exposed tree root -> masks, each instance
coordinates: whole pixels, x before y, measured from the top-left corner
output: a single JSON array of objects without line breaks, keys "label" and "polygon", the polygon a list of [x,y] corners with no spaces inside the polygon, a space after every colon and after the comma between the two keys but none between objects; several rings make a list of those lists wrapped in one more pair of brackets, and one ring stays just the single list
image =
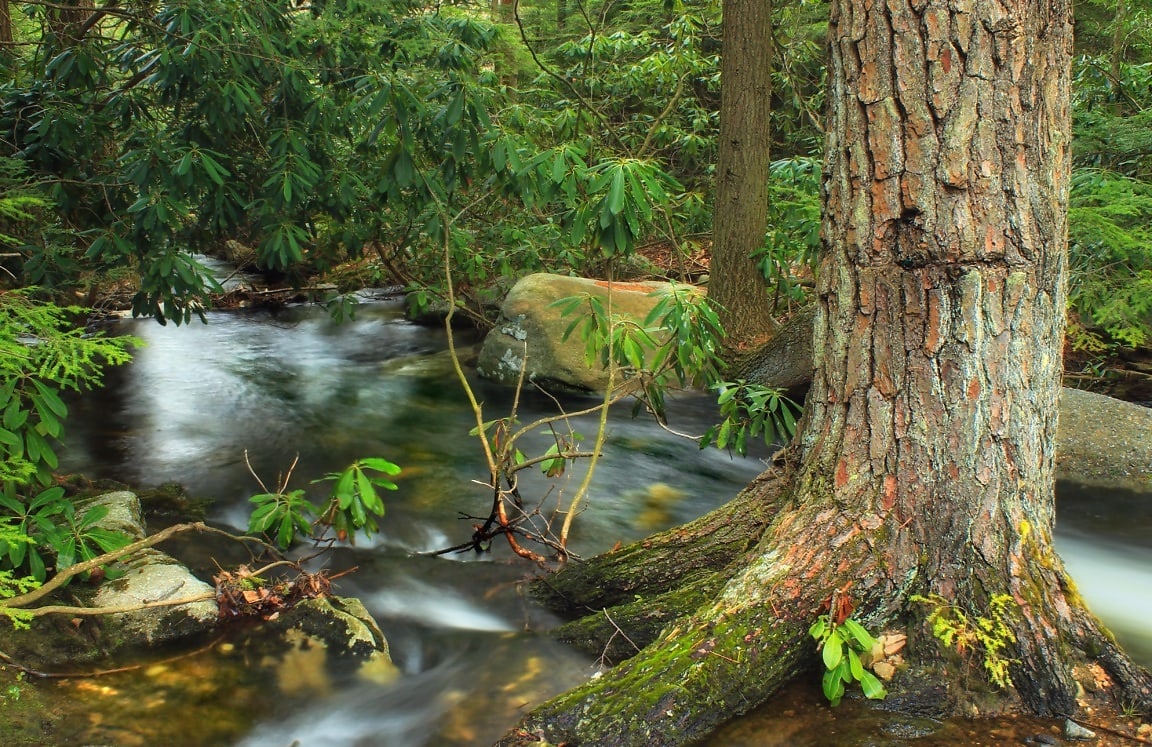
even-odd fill
[{"label": "exposed tree root", "polygon": [[[919,693],[940,701],[938,712],[970,712],[975,704],[996,703],[1000,710],[1023,710],[1046,716],[1073,716],[1078,707],[1076,672],[1094,663],[1107,672],[1118,701],[1152,706],[1152,676],[1128,660],[1068,586],[1056,556],[1028,559],[1033,564],[1013,575],[999,573],[993,563],[944,582],[926,576],[925,556],[913,552],[909,564],[884,546],[901,527],[895,516],[856,515],[835,506],[812,501],[788,503],[765,534],[756,520],[739,521],[757,500],[770,496],[769,506],[781,506],[782,478],[751,485],[736,501],[694,523],[592,561],[583,570],[566,570],[547,582],[552,597],[568,609],[579,609],[584,590],[598,612],[562,629],[567,637],[584,636],[583,646],[607,645],[608,656],[628,655],[632,640],[644,650],[597,678],[540,706],[498,743],[503,747],[539,743],[608,746],[692,744],[727,720],[757,706],[796,675],[820,664],[807,627],[826,610],[831,594],[843,589],[855,606],[854,617],[874,631],[908,627],[910,666],[893,681],[897,694],[915,702]],[[909,602],[909,596],[950,588],[949,601],[977,614],[992,595],[1009,594],[1013,597],[1011,691],[1001,693],[982,679],[982,652],[945,648],[931,635],[926,605]],[[706,547],[728,548],[727,561],[693,573],[693,561],[682,556]],[[704,597],[695,609],[666,624],[653,640],[645,609],[656,606],[656,621]],[[709,543],[720,516],[735,522],[731,532],[743,534],[743,547],[731,536]],[[635,600],[663,584],[666,590],[652,599]],[[643,580],[642,570],[656,571],[657,579]],[[594,568],[607,582],[597,586]],[[745,549],[763,535],[753,553]]]}]

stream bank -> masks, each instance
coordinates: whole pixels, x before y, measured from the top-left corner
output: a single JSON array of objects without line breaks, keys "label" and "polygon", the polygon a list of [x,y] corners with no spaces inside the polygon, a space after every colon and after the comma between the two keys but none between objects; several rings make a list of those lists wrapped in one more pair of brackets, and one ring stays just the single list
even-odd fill
[{"label": "stream bank", "polygon": [[[338,579],[338,593],[362,599],[390,643],[400,676],[388,683],[375,682],[340,667],[320,667],[299,658],[274,675],[219,647],[168,663],[163,652],[148,655],[145,668],[132,673],[42,685],[60,701],[46,703],[46,717],[65,705],[49,744],[286,745],[298,739],[302,747],[475,745],[493,742],[523,708],[592,675],[597,661],[557,645],[545,633],[558,622],[526,599],[522,582],[534,569],[504,551],[430,558],[417,554],[466,541],[473,516],[486,512],[491,497],[472,481],[485,474],[483,459],[467,434],[473,424],[444,350],[444,332],[407,323],[398,303],[366,304],[352,323],[335,324],[317,307],[211,313],[209,326],[160,327],[148,321],[120,323],[123,329],[149,340],[130,366],[114,371],[97,401],[77,400],[62,458],[63,469],[140,485],[183,484],[193,498],[212,498],[207,520],[231,528],[245,526],[249,495],[260,490],[243,464],[245,448],[259,474],[272,481],[300,454],[293,485],[312,490],[310,482],[363,456],[383,456],[403,466],[399,491],[386,496],[387,513],[379,536],[336,551],[323,561],[333,574],[355,567],[358,572]],[[765,449],[744,460],[682,440],[646,420],[633,420],[626,406],[612,416],[607,456],[597,473],[588,507],[574,526],[575,549],[586,556],[693,518],[728,500],[762,470]],[[1152,504],[1114,492],[1069,493],[1061,485],[1057,543],[1081,589],[1129,648],[1149,647],[1152,612],[1138,605],[1131,589],[1152,587]],[[794,708],[791,726],[815,741],[851,720],[849,710],[831,711],[819,703],[818,676]],[[697,434],[711,424],[713,405],[705,398],[685,395],[672,403],[672,426]],[[489,417],[500,417],[512,407],[508,390],[474,381]],[[529,396],[520,405],[523,422],[552,411],[549,399]],[[228,562],[218,551],[201,547],[198,558],[181,557],[195,569]],[[525,477],[525,496],[549,496],[547,482],[538,474]],[[852,733],[857,745],[876,744],[877,735],[864,726]],[[571,491],[584,475],[577,468],[554,490]],[[585,418],[577,428],[590,435],[595,425]],[[547,448],[543,439],[526,444],[527,450]],[[765,722],[761,737],[779,725]]]}]

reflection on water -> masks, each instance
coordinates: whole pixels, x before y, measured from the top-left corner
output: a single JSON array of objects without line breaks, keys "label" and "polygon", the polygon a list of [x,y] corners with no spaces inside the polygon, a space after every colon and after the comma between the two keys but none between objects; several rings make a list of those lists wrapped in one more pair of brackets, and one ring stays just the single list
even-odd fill
[{"label": "reflection on water", "polygon": [[[239,528],[246,525],[247,497],[261,489],[244,465],[244,453],[270,488],[299,454],[291,485],[318,491],[310,482],[363,456],[385,456],[404,467],[399,491],[385,495],[387,513],[378,536],[336,552],[324,561],[335,572],[355,566],[359,571],[339,580],[338,592],[361,598],[381,624],[403,676],[389,684],[369,682],[351,672],[327,671],[325,686],[285,693],[270,674],[220,654],[168,667],[169,676],[187,681],[180,696],[139,675],[108,681],[135,696],[115,699],[77,692],[100,723],[80,731],[83,741],[127,744],[240,744],[272,747],[330,745],[471,745],[489,743],[526,707],[589,676],[592,663],[534,633],[554,623],[526,598],[520,585],[531,570],[498,546],[493,554],[434,557],[413,556],[468,540],[472,516],[485,514],[491,497],[475,481],[487,473],[480,451],[467,433],[475,423],[446,356],[444,333],[407,324],[394,304],[362,306],[356,322],[336,325],[319,309],[295,308],[276,313],[213,313],[210,324],[178,328],[131,322],[123,328],[149,342],[129,367],[113,372],[107,389],[76,402],[62,468],[147,486],[178,481],[193,495],[216,498],[213,519]],[[574,551],[587,555],[692,518],[734,496],[761,468],[757,459],[738,460],[675,436],[623,410],[612,420],[608,452],[598,467],[586,509],[574,526]],[[1060,552],[1096,609],[1134,650],[1149,662],[1148,599],[1135,603],[1131,590],[1152,587],[1151,519],[1147,509],[1111,521],[1132,549],[1112,548],[1110,525],[1077,512],[1076,505],[1107,505],[1096,496],[1061,507]],[[525,496],[567,501],[584,476],[581,465],[552,488],[537,471],[523,477],[520,490]],[[673,404],[673,426],[700,434],[709,424],[713,407],[701,398],[685,397]],[[510,392],[475,382],[487,419],[509,414]],[[551,400],[526,395],[518,414],[521,424],[554,411]],[[542,432],[525,441],[524,452],[541,454],[549,443]],[[583,417],[575,427],[591,439],[596,422]]]}]

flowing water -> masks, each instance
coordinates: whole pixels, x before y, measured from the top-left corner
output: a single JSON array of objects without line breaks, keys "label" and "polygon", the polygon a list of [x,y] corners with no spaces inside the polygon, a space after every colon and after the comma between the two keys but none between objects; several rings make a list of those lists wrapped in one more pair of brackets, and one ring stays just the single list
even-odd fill
[{"label": "flowing water", "polygon": [[[59,685],[84,707],[56,743],[285,746],[358,745],[476,745],[490,743],[525,708],[588,677],[596,663],[550,641],[541,631],[554,622],[523,595],[522,582],[531,570],[499,545],[488,555],[415,556],[467,541],[474,517],[486,514],[491,496],[476,482],[486,475],[482,454],[468,432],[475,424],[447,355],[445,334],[405,322],[395,302],[362,305],[354,322],[336,325],[319,308],[295,307],[272,312],[213,312],[208,325],[163,328],[151,322],[122,322],[117,328],[147,340],[132,364],[110,374],[107,388],[75,403],[61,468],[144,486],[178,482],[192,495],[213,498],[211,521],[241,529],[246,524],[247,497],[261,490],[245,461],[271,489],[297,458],[290,485],[300,488],[362,456],[383,456],[403,466],[399,492],[384,494],[387,507],[380,534],[328,558],[332,570],[358,569],[338,581],[338,593],[362,599],[389,639],[399,674],[383,677],[302,658],[262,667],[225,646],[180,661],[157,663],[141,673]],[[588,555],[695,517],[732,497],[763,466],[757,458],[740,459],[698,446],[622,409],[612,419],[606,456],[598,466],[586,510],[576,520],[572,537],[575,552]],[[1066,493],[1061,495],[1059,550],[1096,610],[1146,663],[1152,662],[1152,601],[1134,590],[1152,588],[1152,507],[1126,496]],[[672,426],[699,435],[710,422],[712,406],[700,396],[683,396],[672,404]],[[525,478],[521,493],[551,506],[571,496],[583,475],[581,467],[550,489],[542,477]],[[511,391],[472,381],[490,419],[510,414]],[[526,396],[520,403],[520,423],[554,412],[554,403],[540,396]],[[526,441],[525,452],[542,452],[548,443],[542,434]],[[584,417],[577,426],[591,441],[596,422]],[[742,742],[732,731],[727,744],[773,744],[763,739]],[[570,411],[593,401],[566,400]]]}]

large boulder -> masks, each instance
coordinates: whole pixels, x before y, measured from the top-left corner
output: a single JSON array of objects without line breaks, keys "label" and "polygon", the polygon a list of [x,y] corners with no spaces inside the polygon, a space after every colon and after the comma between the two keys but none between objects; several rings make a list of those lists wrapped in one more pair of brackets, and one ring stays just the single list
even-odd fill
[{"label": "large boulder", "polygon": [[1062,479],[1083,484],[1122,488],[1137,492],[1152,492],[1152,409],[1099,394],[1065,387],[1061,392],[1057,461],[1058,476]]},{"label": "large boulder", "polygon": [[564,334],[574,319],[552,304],[560,299],[587,294],[603,299],[606,305],[610,294],[612,315],[642,323],[659,299],[658,291],[670,289],[671,284],[659,282],[612,282],[542,273],[524,277],[511,289],[502,306],[500,319],[485,339],[477,363],[479,373],[490,380],[513,385],[519,380],[523,369],[526,379],[546,387],[588,391],[604,391],[608,382],[608,370],[597,364],[590,366],[586,363],[585,346],[578,333],[564,341]]}]

